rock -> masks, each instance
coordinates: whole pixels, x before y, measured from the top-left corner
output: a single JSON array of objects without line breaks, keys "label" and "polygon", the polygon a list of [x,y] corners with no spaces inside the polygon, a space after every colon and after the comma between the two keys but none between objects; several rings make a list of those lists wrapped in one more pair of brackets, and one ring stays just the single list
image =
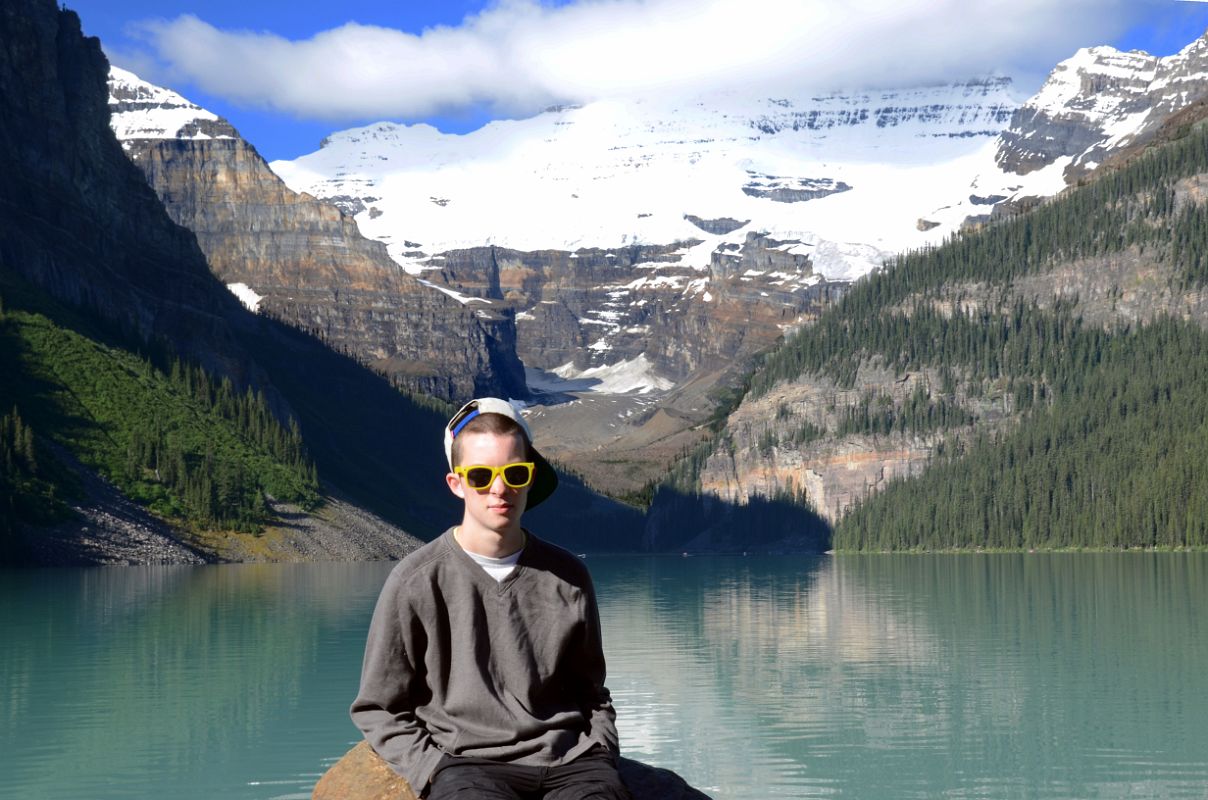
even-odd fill
[{"label": "rock", "polygon": [[748,171],[751,181],[742,187],[743,193],[749,196],[768,199],[776,202],[787,203],[804,202],[851,190],[852,186],[842,181],[836,181],[830,178],[805,178],[767,175]]},{"label": "rock", "polygon": [[1073,158],[1064,173],[1068,183],[1083,177],[1117,151],[1138,146],[1153,139],[1166,121],[1186,107],[1208,96],[1208,37],[1201,37],[1176,54],[1160,57],[1137,51],[1123,52],[1106,46],[1083,49],[1056,66],[1039,92],[1013,113],[1009,128],[1002,133],[996,160],[1002,170],[1022,175],[1047,166],[1066,156]]},{"label": "rock", "polygon": [[517,351],[526,366],[550,370],[572,362],[577,371],[647,357],[659,376],[679,383],[706,370],[732,368],[741,373],[751,356],[771,346],[784,332],[804,324],[840,296],[848,284],[826,281],[814,272],[810,246],[795,240],[776,240],[761,232],[749,232],[743,241],[713,253],[707,272],[682,263],[684,248],[698,241],[604,249],[521,251],[498,247],[480,247],[446,252],[432,262],[442,269],[428,273],[428,279],[464,295],[486,299],[514,310],[518,334]]},{"label": "rock", "polygon": [[312,800],[418,800],[407,781],[392,771],[387,765],[370,747],[366,741],[361,741],[324,774],[317,783],[312,794]]},{"label": "rock", "polygon": [[695,215],[685,214],[683,218],[705,232],[716,235],[725,235],[737,230],[749,224],[751,220],[738,220],[726,217],[711,219],[705,219]]},{"label": "rock", "polygon": [[[227,284],[244,284],[260,296],[259,310],[300,329],[314,333],[335,349],[345,351],[410,390],[451,400],[484,394],[527,398],[522,364],[517,357],[515,322],[511,312],[497,310],[488,303],[465,304],[406,273],[389,257],[385,244],[363,237],[350,214],[374,198],[339,197],[327,202],[290,190],[271,170],[259,153],[226,122],[174,93],[149,84],[122,70],[113,70],[109,80],[112,123],[128,157],[141,170],[174,221],[192,231],[214,274]],[[130,120],[156,119],[155,113],[165,107],[184,115],[197,115],[217,136],[194,137],[192,124],[178,131],[141,127]]]},{"label": "rock", "polygon": [[212,277],[191,233],[171,224],[142,175],[130,164],[109,129],[104,80],[107,67],[98,39],[83,38],[78,16],[50,0],[0,3],[0,164],[0,263],[56,298],[108,321],[118,330],[147,339],[161,337],[176,344],[179,353],[224,374],[242,355],[232,339],[239,302]]},{"label": "rock", "polygon": [[[406,781],[391,770],[366,742],[362,741],[353,748],[322,776],[314,788],[311,800],[418,800]],[[680,776],[669,770],[653,767],[622,757],[618,765],[619,772],[635,800],[709,800],[708,796],[687,784]]]}]

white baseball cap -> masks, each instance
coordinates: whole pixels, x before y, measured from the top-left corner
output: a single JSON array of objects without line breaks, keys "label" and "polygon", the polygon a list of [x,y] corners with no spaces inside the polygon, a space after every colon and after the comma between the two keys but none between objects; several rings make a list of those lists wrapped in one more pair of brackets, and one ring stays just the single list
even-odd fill
[{"label": "white baseball cap", "polygon": [[557,487],[558,483],[557,475],[551,465],[532,445],[533,438],[530,428],[517,409],[509,402],[500,398],[488,397],[473,400],[462,406],[445,427],[444,436],[444,448],[447,462],[452,470],[452,444],[454,439],[469,422],[480,414],[488,413],[499,414],[516,422],[524,433],[536,467],[527,499],[526,508],[531,509],[549,497]]}]

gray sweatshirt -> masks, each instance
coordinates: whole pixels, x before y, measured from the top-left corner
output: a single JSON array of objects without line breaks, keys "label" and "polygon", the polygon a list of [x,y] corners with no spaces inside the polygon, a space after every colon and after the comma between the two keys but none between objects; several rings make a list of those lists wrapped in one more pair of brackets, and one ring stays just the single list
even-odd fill
[{"label": "gray sweatshirt", "polygon": [[614,755],[619,753],[614,711],[605,684],[605,668],[596,598],[587,569],[577,557],[530,534],[515,571],[498,583],[459,546],[451,530],[407,556],[392,570],[379,597],[368,635],[359,694],[350,709],[352,719],[378,754],[420,794],[425,790],[434,768],[444,753],[522,764],[547,766],[567,763],[598,744]]}]

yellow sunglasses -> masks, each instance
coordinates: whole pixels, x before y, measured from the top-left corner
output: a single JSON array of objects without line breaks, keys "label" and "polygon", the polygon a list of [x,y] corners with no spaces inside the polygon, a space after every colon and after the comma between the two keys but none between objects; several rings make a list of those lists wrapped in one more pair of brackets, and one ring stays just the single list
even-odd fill
[{"label": "yellow sunglasses", "polygon": [[535,470],[535,462],[516,462],[498,466],[474,465],[454,467],[453,472],[462,477],[471,488],[481,492],[487,490],[494,482],[497,476],[502,475],[504,484],[510,488],[517,489],[529,486],[532,482]]}]

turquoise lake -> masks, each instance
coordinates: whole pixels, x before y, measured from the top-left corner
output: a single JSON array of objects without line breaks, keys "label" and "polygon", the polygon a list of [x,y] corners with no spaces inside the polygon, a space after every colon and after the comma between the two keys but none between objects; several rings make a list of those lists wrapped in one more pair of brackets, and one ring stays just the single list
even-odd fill
[{"label": "turquoise lake", "polygon": [[[1208,788],[1208,554],[1106,554],[778,557],[589,557],[597,585],[623,753],[673,770],[717,800],[777,798],[1205,798]],[[356,690],[364,637],[373,604],[390,563],[0,570],[0,798],[307,798],[317,778],[360,738],[345,712]]]}]

